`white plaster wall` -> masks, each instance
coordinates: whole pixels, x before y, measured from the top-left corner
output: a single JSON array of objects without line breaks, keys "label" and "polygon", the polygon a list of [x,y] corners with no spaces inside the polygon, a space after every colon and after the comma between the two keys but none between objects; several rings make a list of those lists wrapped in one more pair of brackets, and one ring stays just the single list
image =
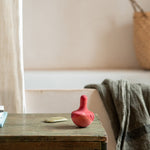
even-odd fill
[{"label": "white plaster wall", "polygon": [[[131,6],[129,0],[23,0],[23,9],[24,23],[23,21],[24,29],[24,59],[25,69],[93,69],[112,68],[110,69],[119,68],[139,68],[135,55],[133,45],[133,36],[132,19],[133,11]],[[141,4],[146,10],[150,10],[150,1],[146,0],[143,0]]]}]

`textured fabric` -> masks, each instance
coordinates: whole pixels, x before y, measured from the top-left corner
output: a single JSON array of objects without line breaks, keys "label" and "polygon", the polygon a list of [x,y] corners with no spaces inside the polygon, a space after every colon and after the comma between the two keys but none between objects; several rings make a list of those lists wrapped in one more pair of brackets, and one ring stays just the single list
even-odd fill
[{"label": "textured fabric", "polygon": [[4,105],[5,106],[5,110],[9,112],[23,112],[24,100],[24,93],[23,74],[23,67],[22,46],[22,24],[21,26],[22,20],[21,21],[22,16],[21,7],[22,0],[0,0],[0,105]]},{"label": "textured fabric", "polygon": [[114,81],[106,79],[107,80],[104,80],[102,84],[95,84],[87,85],[86,88],[93,88],[98,90],[101,97],[105,106],[111,121],[111,123],[114,133],[116,140],[117,145],[116,146],[116,150],[149,150],[150,148],[150,86],[142,84],[131,83],[128,81],[121,80],[117,81]]}]

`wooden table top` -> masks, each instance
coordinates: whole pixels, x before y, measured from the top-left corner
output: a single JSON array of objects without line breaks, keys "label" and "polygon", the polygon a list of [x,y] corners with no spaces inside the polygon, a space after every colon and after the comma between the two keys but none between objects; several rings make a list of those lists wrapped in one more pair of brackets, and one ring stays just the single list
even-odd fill
[{"label": "wooden table top", "polygon": [[[71,119],[70,114],[8,114],[8,116],[5,123],[3,128],[0,128],[0,142],[8,142],[9,140],[17,142],[22,141],[106,141],[107,139],[106,133],[96,114],[93,123],[86,128],[79,128],[73,123]],[[66,117],[68,120],[66,122],[48,123],[43,122],[45,119],[51,117],[57,117],[55,116],[59,116]]]}]

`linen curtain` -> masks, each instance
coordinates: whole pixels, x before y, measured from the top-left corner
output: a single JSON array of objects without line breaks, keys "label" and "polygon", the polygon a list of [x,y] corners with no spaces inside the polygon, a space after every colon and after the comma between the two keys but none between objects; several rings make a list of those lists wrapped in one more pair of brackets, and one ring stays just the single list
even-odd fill
[{"label": "linen curtain", "polygon": [[0,105],[4,105],[6,111],[16,113],[20,113],[25,111],[24,86],[24,80],[23,76],[24,72],[23,65],[23,61],[22,40],[22,0],[0,0]]}]

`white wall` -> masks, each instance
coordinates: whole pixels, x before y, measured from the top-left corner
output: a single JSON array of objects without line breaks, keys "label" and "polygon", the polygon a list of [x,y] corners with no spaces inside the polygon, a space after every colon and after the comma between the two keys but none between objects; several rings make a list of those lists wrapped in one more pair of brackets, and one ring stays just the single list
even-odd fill
[{"label": "white wall", "polygon": [[[24,28],[24,55],[25,69],[90,69],[113,68],[139,68],[135,55],[133,45],[133,36],[132,19],[133,11],[131,6],[129,0],[23,0]],[[146,10],[150,10],[150,1],[144,0],[141,4]]]}]

